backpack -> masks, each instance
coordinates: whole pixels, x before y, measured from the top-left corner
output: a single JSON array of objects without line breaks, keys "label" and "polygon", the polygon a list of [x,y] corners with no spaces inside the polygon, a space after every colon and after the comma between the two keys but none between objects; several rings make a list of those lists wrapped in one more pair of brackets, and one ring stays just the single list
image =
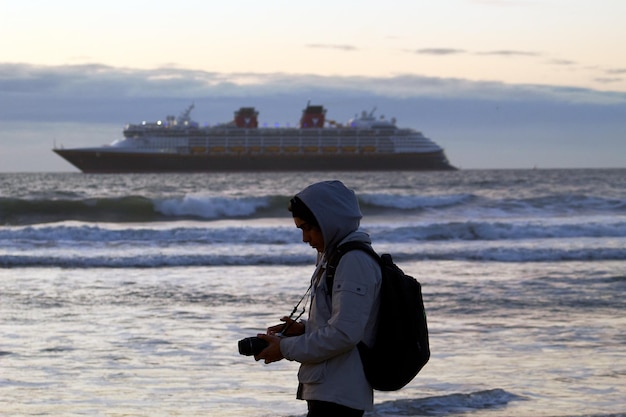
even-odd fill
[{"label": "backpack", "polygon": [[367,379],[374,390],[391,391],[399,390],[411,381],[428,361],[430,356],[427,322],[423,302],[420,283],[412,277],[404,273],[393,261],[391,255],[387,254],[380,256],[365,242],[352,241],[339,246],[332,255],[327,265],[326,276],[327,287],[331,296],[336,268],[342,256],[350,250],[362,250],[378,261],[382,272],[382,282],[380,292],[380,306],[377,329],[373,346],[369,347],[362,342],[357,345]]}]

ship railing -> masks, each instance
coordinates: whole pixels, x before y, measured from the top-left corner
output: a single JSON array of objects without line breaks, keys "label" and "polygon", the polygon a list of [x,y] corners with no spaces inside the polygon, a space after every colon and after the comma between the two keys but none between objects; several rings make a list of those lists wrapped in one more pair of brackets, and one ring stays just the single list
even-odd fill
[{"label": "ship railing", "polygon": [[[274,153],[285,154],[304,153],[308,154],[317,153],[321,154],[336,153],[388,153],[421,152],[441,149],[428,139],[411,130],[398,130],[391,136],[388,131],[383,135],[375,131],[361,131],[354,129],[344,129],[343,134],[328,134],[328,129],[309,129],[306,135],[302,135],[302,131],[289,132],[284,129],[229,129],[229,136],[198,136],[194,135],[184,139],[177,137],[154,137],[150,140],[142,139],[142,148],[155,150],[161,152],[165,149],[177,149],[177,153],[204,154]],[[267,135],[267,131],[271,130],[276,135]],[[355,134],[346,135],[348,131]]]}]

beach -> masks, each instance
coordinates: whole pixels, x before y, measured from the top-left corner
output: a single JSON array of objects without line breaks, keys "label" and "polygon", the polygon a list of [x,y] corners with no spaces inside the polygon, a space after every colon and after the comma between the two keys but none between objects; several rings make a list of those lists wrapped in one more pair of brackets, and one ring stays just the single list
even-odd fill
[{"label": "beach", "polygon": [[473,170],[449,172],[84,175],[77,173],[0,174],[0,408],[3,416],[53,415],[58,416],[304,416],[307,404],[295,399],[298,364],[286,361],[265,365],[237,353],[237,340],[257,334],[289,312],[307,289],[316,253],[303,242],[286,208],[289,198],[312,181],[340,179],[357,193],[364,216],[360,227],[371,235],[376,251],[392,254],[397,264],[422,283],[430,334],[431,360],[406,388],[396,392],[376,392],[374,410],[366,416],[577,416],[614,417],[626,415],[626,301],[626,170]]}]

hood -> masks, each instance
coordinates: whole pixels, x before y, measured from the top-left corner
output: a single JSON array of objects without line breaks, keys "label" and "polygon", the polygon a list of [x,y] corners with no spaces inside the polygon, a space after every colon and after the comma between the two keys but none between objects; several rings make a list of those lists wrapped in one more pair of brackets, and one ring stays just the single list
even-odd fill
[{"label": "hood", "polygon": [[296,195],[311,210],[320,226],[324,240],[325,248],[325,252],[328,253],[342,240],[349,234],[357,230],[359,227],[362,216],[356,195],[353,191],[349,189],[340,181],[335,180],[316,183],[309,186]]}]

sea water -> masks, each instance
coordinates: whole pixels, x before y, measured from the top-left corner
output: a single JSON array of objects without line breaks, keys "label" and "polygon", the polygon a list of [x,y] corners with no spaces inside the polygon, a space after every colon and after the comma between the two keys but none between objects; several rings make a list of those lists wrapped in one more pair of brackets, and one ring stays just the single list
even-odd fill
[{"label": "sea water", "polygon": [[286,209],[289,198],[311,182],[339,178],[357,192],[363,213],[362,229],[370,233],[377,251],[392,253],[397,263],[422,283],[430,330],[431,360],[406,388],[392,393],[375,392],[375,416],[626,416],[626,170],[609,170],[502,170],[412,173],[307,173],[146,175],[0,174],[0,416],[304,416],[307,404],[295,399],[297,363],[283,361],[266,365],[237,353],[237,340],[257,334],[289,312],[307,288],[316,255],[302,240]]}]

